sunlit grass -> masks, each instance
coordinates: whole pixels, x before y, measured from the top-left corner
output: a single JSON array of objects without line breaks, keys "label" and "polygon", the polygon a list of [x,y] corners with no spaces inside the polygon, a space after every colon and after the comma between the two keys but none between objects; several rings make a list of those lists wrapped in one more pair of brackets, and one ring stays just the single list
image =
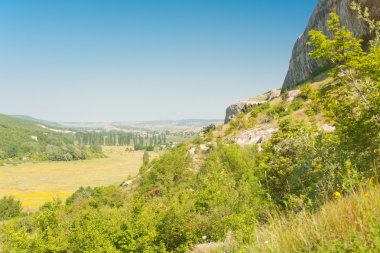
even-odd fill
[{"label": "sunlit grass", "polygon": [[307,212],[301,213],[297,215],[291,220],[286,220],[277,216],[265,226],[259,228],[255,231],[254,242],[248,251],[259,252],[359,252],[378,252],[380,249],[380,190],[378,186],[372,189],[365,191],[364,190],[342,199],[328,203],[321,208],[316,214],[311,214]]},{"label": "sunlit grass", "polygon": [[[63,200],[70,195],[81,186],[97,186],[115,184],[119,184],[129,177],[137,174],[142,162],[143,151],[131,152],[125,151],[125,147],[103,147],[104,150],[108,157],[103,159],[63,162],[26,163],[15,166],[11,165],[0,167],[0,197],[7,195],[13,195],[18,199],[22,201],[23,207],[27,210],[32,210],[37,208],[45,202],[57,197]],[[156,157],[157,154],[152,153],[150,157]]]},{"label": "sunlit grass", "polygon": [[258,225],[257,229],[253,231],[252,243],[249,245],[241,245],[235,241],[223,243],[221,247],[211,247],[194,251],[199,253],[234,252],[269,252],[282,253],[307,252],[380,252],[380,188],[377,186],[369,190],[360,190],[350,196],[329,202],[315,213],[305,211],[286,218],[280,215],[273,214],[271,219],[266,224]]}]

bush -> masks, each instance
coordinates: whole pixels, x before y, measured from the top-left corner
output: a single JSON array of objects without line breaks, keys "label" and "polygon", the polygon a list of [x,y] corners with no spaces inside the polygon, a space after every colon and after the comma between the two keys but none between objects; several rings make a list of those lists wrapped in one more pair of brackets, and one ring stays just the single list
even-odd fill
[{"label": "bush", "polygon": [[311,83],[308,83],[306,84],[300,88],[300,93],[301,91],[300,98],[301,98],[305,100],[309,99],[315,92],[314,91],[312,87]]},{"label": "bush", "polygon": [[299,99],[294,99],[291,103],[289,107],[289,110],[294,111],[296,111],[302,108],[303,106],[303,104],[301,100]]},{"label": "bush", "polygon": [[202,132],[204,133],[202,134],[206,134],[209,133],[215,129],[216,129],[216,126],[213,124],[211,124],[203,128]]},{"label": "bush", "polygon": [[21,202],[17,200],[12,196],[4,196],[0,201],[0,220],[6,220],[10,218],[16,217],[20,215],[22,210],[21,203]]}]

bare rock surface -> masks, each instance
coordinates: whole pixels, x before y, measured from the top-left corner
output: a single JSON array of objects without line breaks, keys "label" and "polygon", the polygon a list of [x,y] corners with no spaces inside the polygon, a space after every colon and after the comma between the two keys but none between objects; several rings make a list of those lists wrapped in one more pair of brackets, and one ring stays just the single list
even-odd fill
[{"label": "bare rock surface", "polygon": [[332,125],[326,123],[319,126],[319,128],[320,131],[328,132],[332,132],[336,130],[336,127]]},{"label": "bare rock surface", "polygon": [[288,96],[287,101],[290,102],[297,98],[301,95],[301,91],[299,90],[291,90],[288,92]]},{"label": "bare rock surface", "polygon": [[263,101],[259,101],[251,100],[253,101],[247,100],[243,101],[240,101],[236,103],[230,105],[226,110],[226,114],[224,123],[226,124],[227,123],[232,119],[234,118],[243,112],[245,108],[249,107],[250,106],[260,105],[265,103],[268,101],[264,100]]},{"label": "bare rock surface", "polygon": [[264,128],[260,127],[258,128],[254,128],[246,131],[239,135],[235,138],[235,142],[240,145],[243,146],[255,144],[259,144],[267,140],[275,133],[280,129],[276,128]]},{"label": "bare rock surface", "polygon": [[[319,0],[317,5],[304,32],[297,40],[294,46],[289,64],[289,69],[283,84],[283,88],[286,88],[290,89],[295,87],[299,83],[308,79],[319,69],[323,66],[321,63],[311,59],[308,55],[311,49],[306,43],[309,39],[308,34],[310,30],[322,30],[324,33],[329,34],[326,22],[330,17],[329,16],[330,12],[335,12],[340,16],[342,24],[349,30],[353,32],[354,36],[363,38],[366,42],[370,37],[368,28],[362,21],[358,20],[356,13],[350,9],[350,4],[352,0]],[[378,20],[380,17],[380,0],[358,0],[362,5],[369,7],[372,17]]]},{"label": "bare rock surface", "polygon": [[281,90],[279,89],[273,89],[275,90],[271,90],[268,95],[266,99],[268,101],[270,101],[276,98],[281,96]]},{"label": "bare rock surface", "polygon": [[188,150],[188,156],[189,154],[192,158],[195,154],[195,150],[196,151],[195,147],[193,147]]}]

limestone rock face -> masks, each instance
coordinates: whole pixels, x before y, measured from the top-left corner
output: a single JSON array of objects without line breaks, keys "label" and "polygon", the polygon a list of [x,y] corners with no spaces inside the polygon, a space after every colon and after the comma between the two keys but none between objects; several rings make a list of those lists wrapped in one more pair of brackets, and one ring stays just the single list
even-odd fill
[{"label": "limestone rock face", "polygon": [[268,95],[266,100],[269,101],[270,101],[280,96],[281,94],[281,90],[279,89],[273,89],[275,90],[271,90]]},{"label": "limestone rock face", "polygon": [[290,90],[288,94],[287,102],[288,100],[288,102],[292,102],[293,100],[297,98],[301,95],[301,91],[299,90]]},{"label": "limestone rock face", "polygon": [[[289,69],[283,84],[283,88],[291,89],[297,84],[310,78],[314,72],[322,67],[321,63],[311,59],[308,55],[311,49],[306,43],[309,39],[308,34],[310,30],[321,30],[325,33],[328,33],[326,22],[329,18],[329,14],[332,12],[336,12],[340,16],[342,24],[349,30],[353,32],[356,37],[360,37],[368,41],[369,38],[368,29],[366,25],[358,19],[356,13],[350,9],[350,4],[352,0],[319,0],[319,1],[314,11],[304,32],[297,40],[294,46],[289,64]],[[380,17],[380,0],[356,0],[364,6],[369,7],[372,17],[378,20]]]},{"label": "limestone rock face", "polygon": [[279,128],[255,128],[247,131],[237,136],[235,140],[238,145],[243,146],[254,144],[259,144],[270,138],[274,133],[278,132]]},{"label": "limestone rock face", "polygon": [[250,107],[248,106],[260,105],[267,102],[266,100],[264,101],[240,101],[229,106],[226,110],[226,114],[224,123],[226,124],[227,123],[232,119],[243,112],[245,108]]}]

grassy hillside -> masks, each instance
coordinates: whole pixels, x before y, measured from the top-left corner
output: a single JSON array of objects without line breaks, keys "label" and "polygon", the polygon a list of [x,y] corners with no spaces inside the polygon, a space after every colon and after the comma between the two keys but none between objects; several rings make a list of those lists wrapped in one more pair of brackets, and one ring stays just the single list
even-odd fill
[{"label": "grassy hillside", "polygon": [[312,214],[306,212],[302,212],[293,217],[289,220],[283,220],[278,217],[273,217],[267,225],[255,230],[253,246],[249,247],[250,251],[257,252],[380,252],[380,218],[378,214],[380,213],[380,192],[379,185],[368,190],[361,190],[345,198],[339,198],[322,206],[316,213]]},{"label": "grassy hillside", "polygon": [[40,130],[42,129],[38,126],[38,122],[27,119],[23,119],[18,117],[1,114],[0,115],[0,124],[4,127],[13,127],[26,129],[31,130]]},{"label": "grassy hillside", "polygon": [[294,252],[380,252],[380,218],[378,214],[380,213],[380,190],[378,185],[367,190],[362,189],[348,197],[338,198],[325,204],[315,213],[304,211],[293,216],[285,218],[278,214],[274,214],[265,225],[257,228],[251,232],[252,236],[252,242],[248,245],[241,246],[234,241],[223,242],[218,245],[199,245],[194,252],[279,252],[289,253]]},{"label": "grassy hillside", "polygon": [[25,160],[29,161],[42,160],[76,160],[99,155],[99,150],[92,149],[88,150],[84,147],[79,146],[74,144],[74,137],[70,134],[60,133],[43,126],[38,122],[26,119],[0,114],[0,163],[11,163]]}]

